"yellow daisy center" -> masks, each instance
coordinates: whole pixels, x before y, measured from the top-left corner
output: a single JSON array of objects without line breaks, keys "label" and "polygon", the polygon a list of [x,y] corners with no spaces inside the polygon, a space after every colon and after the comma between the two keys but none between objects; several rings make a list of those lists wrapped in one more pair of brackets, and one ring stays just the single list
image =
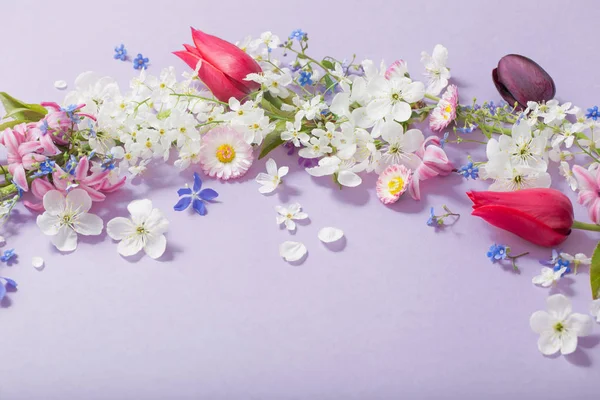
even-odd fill
[{"label": "yellow daisy center", "polygon": [[444,109],[444,110],[446,113],[450,113],[452,110],[451,106],[449,105],[447,105]]},{"label": "yellow daisy center", "polygon": [[400,177],[393,177],[388,183],[388,187],[390,194],[395,195],[396,195],[402,191],[404,187],[404,180]]},{"label": "yellow daisy center", "polygon": [[232,146],[228,144],[223,144],[218,147],[216,152],[216,156],[219,161],[223,163],[228,163],[232,161],[235,157],[236,153]]}]

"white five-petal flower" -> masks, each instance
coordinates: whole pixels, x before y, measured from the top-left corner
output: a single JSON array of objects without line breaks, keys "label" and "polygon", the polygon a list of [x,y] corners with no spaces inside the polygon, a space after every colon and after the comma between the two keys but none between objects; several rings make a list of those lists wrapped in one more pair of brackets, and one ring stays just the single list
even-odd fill
[{"label": "white five-petal flower", "polygon": [[597,300],[593,300],[590,307],[590,312],[593,317],[595,317],[596,320],[599,324],[600,322],[600,299],[595,299]]},{"label": "white five-petal flower", "polygon": [[547,267],[542,267],[540,275],[535,276],[532,280],[532,283],[546,288],[551,286],[557,282],[562,276],[566,270],[566,267],[562,267],[559,271],[555,271],[551,268]]},{"label": "white five-petal flower", "polygon": [[132,201],[127,207],[131,215],[131,219],[121,217],[117,217],[109,221],[107,225],[107,233],[112,239],[120,241],[118,248],[118,252],[124,256],[130,256],[136,254],[143,249],[147,255],[154,259],[159,258],[164,252],[166,248],[166,238],[164,234],[168,229],[168,221],[160,210],[152,207],[152,202],[146,199]]},{"label": "white five-petal flower", "polygon": [[447,50],[442,44],[437,44],[434,48],[433,52],[431,56],[425,52],[421,52],[421,61],[424,65],[426,70],[425,74],[428,78],[427,93],[437,96],[448,84],[448,80],[450,77],[450,71],[446,66],[448,54]]},{"label": "white five-petal flower", "polygon": [[305,169],[309,174],[316,177],[320,177],[328,175],[335,175],[337,182],[341,185],[349,187],[356,187],[362,183],[362,179],[357,173],[364,171],[368,163],[367,160],[357,164],[354,159],[347,160],[343,160],[336,156],[332,156],[330,157],[325,157],[319,160],[318,166]]},{"label": "white five-petal flower", "polygon": [[283,166],[278,169],[275,161],[271,157],[266,163],[266,167],[267,173],[259,173],[256,178],[256,182],[260,184],[259,192],[265,194],[273,192],[279,185],[282,181],[281,178],[285,176],[289,172],[289,168],[287,166]]},{"label": "white five-petal flower", "polygon": [[571,255],[567,253],[560,253],[560,257],[565,260],[570,262],[573,266],[574,268],[574,272],[577,273],[578,267],[581,265],[590,265],[591,263],[591,258],[587,257],[586,255],[582,253],[578,253],[574,255]]},{"label": "white five-petal flower", "polygon": [[556,294],[547,298],[547,305],[548,311],[537,311],[533,313],[530,319],[530,325],[533,331],[541,335],[538,341],[538,349],[545,355],[552,355],[559,351],[564,355],[573,353],[576,349],[578,342],[578,337],[586,336],[590,334],[593,327],[592,318],[588,315],[573,313],[570,300],[562,294]]},{"label": "white five-petal flower", "polygon": [[92,205],[92,201],[88,193],[82,189],[73,189],[67,194],[66,198],[60,191],[54,190],[48,191],[43,198],[43,204],[45,212],[37,217],[37,224],[45,235],[51,236],[51,241],[58,250],[63,251],[72,251],[76,249],[77,245],[77,234],[88,235],[97,235],[101,233],[104,225],[101,218],[88,212]]},{"label": "white five-petal flower", "polygon": [[277,206],[275,208],[279,215],[277,215],[276,220],[278,225],[284,223],[286,228],[291,231],[295,230],[296,226],[295,220],[302,220],[308,218],[308,214],[301,211],[301,205],[298,203],[293,203],[289,207]]}]

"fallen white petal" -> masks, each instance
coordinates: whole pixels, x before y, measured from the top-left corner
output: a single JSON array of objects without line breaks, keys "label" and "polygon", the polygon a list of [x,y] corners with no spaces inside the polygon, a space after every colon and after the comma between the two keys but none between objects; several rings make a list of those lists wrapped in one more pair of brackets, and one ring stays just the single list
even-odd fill
[{"label": "fallen white petal", "polygon": [[32,258],[32,266],[37,269],[39,270],[43,268],[44,266],[44,261],[42,257],[36,256]]},{"label": "fallen white petal", "polygon": [[304,244],[297,242],[290,241],[286,241],[279,245],[279,251],[281,256],[287,261],[293,262],[299,260],[306,254],[307,250]]},{"label": "fallen white petal", "polygon": [[67,88],[67,82],[63,80],[58,80],[54,82],[54,87],[59,90],[63,90]]},{"label": "fallen white petal", "polygon": [[320,230],[318,234],[318,238],[323,242],[325,243],[329,243],[334,242],[340,239],[344,236],[344,232],[340,229],[332,227],[325,227]]},{"label": "fallen white petal", "polygon": [[6,243],[6,239],[2,236],[0,236],[0,246],[5,245]]}]

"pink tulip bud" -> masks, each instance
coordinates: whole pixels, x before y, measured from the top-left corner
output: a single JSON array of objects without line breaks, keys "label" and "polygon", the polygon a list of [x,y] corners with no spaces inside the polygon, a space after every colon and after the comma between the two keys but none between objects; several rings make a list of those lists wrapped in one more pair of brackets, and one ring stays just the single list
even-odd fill
[{"label": "pink tulip bud", "polygon": [[538,102],[551,100],[554,96],[556,91],[554,82],[551,77],[542,67],[532,60],[526,57],[514,54],[510,54],[500,59],[498,66],[492,72],[492,77],[495,85],[502,98],[512,106],[517,103],[520,108],[526,108],[528,101]]},{"label": "pink tulip bud", "polygon": [[198,76],[218,100],[226,102],[232,97],[240,100],[253,91],[259,89],[259,83],[244,80],[248,74],[262,72],[261,68],[253,58],[235,45],[216,37],[192,28],[192,36],[195,46],[184,45],[186,51],[179,51],[173,52],[193,69],[197,69],[198,63],[201,63],[198,72]]}]

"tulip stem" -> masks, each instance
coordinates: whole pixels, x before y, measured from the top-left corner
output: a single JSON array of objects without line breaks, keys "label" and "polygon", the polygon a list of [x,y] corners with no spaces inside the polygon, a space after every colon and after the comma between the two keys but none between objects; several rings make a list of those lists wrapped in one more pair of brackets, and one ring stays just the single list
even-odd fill
[{"label": "tulip stem", "polygon": [[586,230],[591,231],[599,231],[600,233],[600,225],[588,223],[580,222],[581,221],[574,220],[571,228],[574,229]]}]

